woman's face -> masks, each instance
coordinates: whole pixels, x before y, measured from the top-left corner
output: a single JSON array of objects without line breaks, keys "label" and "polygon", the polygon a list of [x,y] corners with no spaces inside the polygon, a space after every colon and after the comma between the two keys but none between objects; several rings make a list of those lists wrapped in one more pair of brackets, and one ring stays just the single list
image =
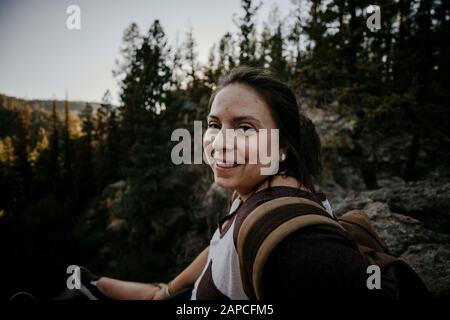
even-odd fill
[{"label": "woman's face", "polygon": [[[259,150],[258,144],[263,134],[267,140],[266,154],[270,156],[272,147],[270,130],[259,130],[264,129],[277,129],[276,124],[265,101],[250,87],[242,84],[232,84],[223,88],[216,94],[207,119],[208,127],[204,137],[204,149],[209,163],[214,173],[215,182],[222,187],[235,190],[242,196],[246,195],[252,191],[254,187],[264,180],[267,176],[261,174],[261,169],[269,165],[262,165],[260,159],[257,155]],[[275,152],[279,154],[278,141]],[[234,135],[229,134],[233,131],[225,129],[234,129]],[[258,159],[250,162],[249,159]]]}]

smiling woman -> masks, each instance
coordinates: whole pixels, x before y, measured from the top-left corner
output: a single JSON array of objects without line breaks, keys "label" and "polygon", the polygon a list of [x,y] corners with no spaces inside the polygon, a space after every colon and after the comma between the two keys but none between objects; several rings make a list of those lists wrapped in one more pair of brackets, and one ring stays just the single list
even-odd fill
[{"label": "smiling woman", "polygon": [[[394,272],[381,279],[378,263],[395,265],[396,259],[387,255],[386,247],[371,228],[370,222],[363,213],[353,212],[347,216],[350,227],[334,217],[329,203],[324,193],[316,193],[314,189],[315,178],[320,175],[320,141],[312,121],[300,113],[295,95],[289,87],[266,70],[239,66],[222,79],[209,101],[208,129],[204,137],[204,150],[217,184],[233,192],[229,214],[219,220],[209,246],[182,272],[168,284],[159,284],[147,287],[102,277],[97,282],[98,288],[108,296],[119,298],[134,297],[149,299],[166,299],[172,296],[195,299],[293,299],[323,297],[398,298],[399,293]],[[249,161],[252,156],[258,155],[262,146],[267,148],[270,155],[280,159],[278,170],[266,176],[260,172],[267,164],[261,162],[261,157],[254,163]],[[413,271],[403,269],[405,275],[410,275],[407,282],[425,290]],[[351,229],[355,222],[365,222],[362,238]],[[267,130],[278,130],[277,143],[272,143],[273,136],[267,134]],[[368,278],[367,272],[375,262],[378,272]],[[369,283],[373,278],[376,285]],[[408,289],[402,292],[416,292]]]},{"label": "smiling woman", "polygon": [[[354,241],[342,229],[325,226],[316,226],[294,232],[276,246],[266,261],[262,278],[262,294],[255,295],[255,282],[248,282],[247,276],[255,276],[251,266],[248,274],[249,262],[245,254],[256,255],[259,230],[249,233],[243,245],[241,228],[246,229],[249,221],[256,219],[256,211],[277,201],[282,205],[285,201],[304,202],[316,206],[329,217],[333,217],[329,204],[324,194],[315,193],[314,180],[320,173],[320,140],[311,121],[299,113],[299,109],[295,95],[290,88],[265,69],[240,67],[225,76],[211,96],[209,104],[208,129],[204,138],[204,149],[214,175],[215,182],[220,186],[234,191],[234,200],[228,215],[218,222],[218,228],[213,236],[209,247],[208,258],[192,292],[191,299],[248,299],[261,298],[294,299],[306,295],[313,296],[334,295],[338,292],[342,295],[355,295],[368,294],[365,284],[365,263]],[[248,160],[260,152],[261,140],[266,141],[270,156],[274,155],[281,161],[278,170],[270,175],[261,175],[261,169],[267,165],[259,161],[252,163]],[[273,144],[267,130],[278,130],[277,143]],[[266,216],[276,224],[277,213],[269,209]],[[229,130],[235,131],[236,139],[231,139],[226,135]],[[232,160],[240,157],[246,160],[241,163]],[[253,241],[254,245],[245,246]],[[269,230],[267,226],[260,229]]]}]

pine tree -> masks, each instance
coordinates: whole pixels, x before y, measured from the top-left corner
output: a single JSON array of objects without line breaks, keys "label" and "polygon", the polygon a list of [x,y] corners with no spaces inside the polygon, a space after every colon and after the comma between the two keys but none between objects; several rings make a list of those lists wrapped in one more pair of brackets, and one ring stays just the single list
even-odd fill
[{"label": "pine tree", "polygon": [[216,45],[214,44],[211,48],[209,52],[207,65],[203,67],[204,81],[203,81],[205,85],[209,88],[213,88],[217,82],[217,74],[216,57],[215,53],[216,49]]},{"label": "pine tree", "polygon": [[123,146],[125,154],[123,158],[126,163],[119,164],[123,166],[127,164],[129,158],[127,146],[131,146],[137,135],[135,128],[139,121],[140,115],[138,111],[140,102],[136,99],[142,94],[136,89],[141,83],[141,75],[143,66],[137,60],[137,52],[142,44],[142,37],[139,31],[137,24],[133,23],[124,31],[122,40],[123,44],[121,51],[121,60],[117,60],[117,68],[113,73],[119,79],[121,94],[121,106],[119,111],[122,124],[121,127],[121,142]]},{"label": "pine tree", "polygon": [[196,74],[196,70],[199,68],[197,60],[198,54],[196,51],[196,43],[194,38],[193,33],[192,27],[190,27],[186,33],[186,37],[185,41],[183,45],[184,53],[184,61],[186,64],[186,74],[189,80],[189,86],[196,87],[198,84],[198,80]]},{"label": "pine tree", "polygon": [[182,70],[182,49],[178,44],[178,40],[173,52],[171,64],[172,74],[172,78],[170,83],[171,85],[170,86],[172,90],[177,91],[181,90],[181,84],[183,77],[184,73]]},{"label": "pine tree", "polygon": [[234,49],[235,45],[235,42],[231,33],[227,32],[222,37],[219,42],[218,51],[218,57],[217,74],[216,78],[218,78],[222,75],[228,72],[236,66],[238,62],[238,58],[236,54]]},{"label": "pine tree", "polygon": [[56,102],[53,98],[52,105],[51,122],[49,136],[49,141],[48,160],[46,165],[45,174],[45,179],[48,183],[50,193],[54,193],[57,189],[60,176],[60,147],[59,124],[59,118],[56,109]]},{"label": "pine tree", "polygon": [[95,131],[96,153],[95,157],[97,182],[99,190],[102,190],[106,185],[119,179],[120,166],[120,151],[119,147],[120,139],[116,111],[111,104],[111,94],[108,89],[103,96],[101,106],[97,110],[95,120]]},{"label": "pine tree", "polygon": [[121,84],[121,100],[123,105],[121,109],[122,126],[124,142],[124,146],[129,146],[145,132],[145,128],[151,126],[160,110],[164,104],[165,92],[170,86],[171,75],[169,66],[166,60],[170,51],[167,46],[167,41],[163,30],[158,20],[155,20],[146,36],[143,37],[142,44],[135,52],[135,55],[130,57],[131,61],[127,62],[129,66],[129,73],[127,73]]},{"label": "pine tree", "polygon": [[279,21],[276,26],[275,32],[271,36],[269,40],[270,46],[269,53],[270,61],[269,65],[271,69],[275,71],[282,80],[287,81],[288,79],[288,74],[286,57],[285,48],[285,41],[284,36],[282,30],[283,26],[281,21]]},{"label": "pine tree", "polygon": [[91,103],[86,103],[85,107],[79,115],[81,122],[81,136],[78,141],[76,166],[75,171],[75,202],[77,211],[84,209],[97,187],[97,182],[94,178],[94,152],[93,148],[94,134],[94,130],[93,109]]},{"label": "pine tree", "polygon": [[14,209],[13,200],[14,190],[10,187],[14,185],[13,173],[14,157],[14,146],[11,137],[8,136],[0,141],[0,191],[2,195],[0,198],[0,210],[3,210],[4,216],[8,216]]},{"label": "pine tree", "polygon": [[304,33],[303,27],[304,13],[304,0],[296,0],[291,3],[295,6],[292,13],[293,23],[288,26],[288,38],[287,36],[289,50],[288,65],[288,81],[292,87],[297,88],[299,84],[295,76],[300,72],[302,57],[302,37]]},{"label": "pine tree", "polygon": [[239,56],[239,64],[244,65],[250,66],[254,66],[257,62],[256,55],[256,48],[257,44],[256,37],[256,33],[255,18],[258,11],[262,4],[253,5],[253,0],[241,0],[241,7],[244,11],[243,16],[239,18],[235,23],[238,27],[240,31],[239,38],[239,49],[240,47]]},{"label": "pine tree", "polygon": [[270,65],[270,44],[271,32],[269,26],[265,24],[262,31],[260,35],[260,41],[257,52],[257,58],[258,60],[257,65],[261,67],[268,68]]},{"label": "pine tree", "polygon": [[[124,171],[132,187],[130,194],[130,215],[137,219],[153,210],[151,205],[154,205],[158,182],[163,173],[162,153],[167,151],[167,136],[164,130],[162,119],[166,106],[167,92],[170,88],[171,75],[169,65],[166,60],[169,52],[164,32],[158,20],[156,19],[145,36],[141,46],[137,50],[132,62],[133,66],[122,82],[122,91],[121,98],[123,105],[120,110],[122,120],[121,127],[122,135],[130,135],[123,141],[131,141],[128,145],[122,144],[122,148],[129,150],[127,162],[124,166]],[[137,197],[143,199],[148,199],[145,203],[133,201]]]},{"label": "pine tree", "polygon": [[296,73],[297,82],[295,87],[301,96],[309,98],[315,107],[322,108],[333,101],[336,97],[333,95],[335,88],[334,84],[339,81],[333,64],[335,51],[327,48],[329,39],[326,34],[327,30],[326,23],[323,12],[321,10],[322,4],[322,0],[313,0],[310,5],[309,16],[303,26],[304,33],[307,40],[306,45],[306,50],[302,68]]},{"label": "pine tree", "polygon": [[71,195],[73,183],[73,150],[70,129],[70,108],[68,99],[66,93],[66,97],[64,103],[64,115],[63,138],[64,153],[63,156],[63,186],[65,195],[70,197]]},{"label": "pine tree", "polygon": [[125,76],[132,71],[133,63],[135,59],[137,50],[140,46],[142,42],[142,38],[139,29],[138,25],[135,23],[131,23],[124,32],[122,38],[123,45],[120,50],[121,59],[116,60],[116,69],[112,71],[114,76],[119,78],[121,82]]},{"label": "pine tree", "polygon": [[13,139],[14,149],[14,165],[13,170],[14,176],[14,184],[11,186],[14,188],[13,201],[13,208],[18,211],[22,211],[30,197],[30,192],[32,181],[32,169],[29,157],[29,155],[31,148],[32,121],[31,116],[32,112],[30,107],[26,104],[22,104],[19,113],[19,126],[17,134]]},{"label": "pine tree", "polygon": [[118,180],[122,178],[121,172],[120,163],[122,163],[121,159],[120,138],[119,126],[117,116],[117,112],[115,108],[111,108],[108,118],[107,126],[108,130],[106,145],[106,167],[105,171],[107,175],[105,178],[105,184],[111,183]]}]

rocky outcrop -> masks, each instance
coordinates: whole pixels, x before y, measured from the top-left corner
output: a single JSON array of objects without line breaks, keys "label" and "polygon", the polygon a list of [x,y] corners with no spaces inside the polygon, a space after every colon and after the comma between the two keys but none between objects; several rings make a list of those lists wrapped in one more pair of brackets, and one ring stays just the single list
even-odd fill
[{"label": "rocky outcrop", "polygon": [[425,243],[411,246],[399,257],[406,262],[420,275],[431,291],[444,294],[450,298],[450,244]]},{"label": "rocky outcrop", "polygon": [[366,205],[362,209],[371,219],[374,229],[386,244],[393,255],[397,257],[407,250],[409,246],[416,245],[421,243],[436,242],[443,243],[450,242],[450,236],[433,231],[425,228],[423,224],[419,220],[403,215],[391,212],[391,211],[386,203],[376,202],[371,202]]},{"label": "rocky outcrop", "polygon": [[376,190],[360,192],[360,197],[369,198],[375,201],[382,201],[387,203],[391,209],[397,212],[410,215],[414,214],[418,216],[431,215],[440,215],[448,212],[450,208],[450,182],[446,182],[437,180],[428,180],[406,183],[397,180],[397,181],[388,186]]},{"label": "rocky outcrop", "polygon": [[413,217],[420,220],[429,228],[441,232],[450,233],[450,182],[437,179],[430,179],[421,181],[407,183],[397,182],[388,187],[384,187],[376,190],[362,192],[357,196],[366,199],[370,199],[374,201],[380,201],[388,204],[390,209],[395,212]]},{"label": "rocky outcrop", "polygon": [[360,209],[367,213],[371,220],[375,230],[387,245],[392,254],[407,262],[411,267],[419,273],[430,290],[438,295],[449,296],[450,290],[450,183],[436,178],[423,181],[407,183],[398,178],[379,181],[381,188],[374,190],[356,192],[352,190],[338,190],[338,194],[331,192],[332,206],[335,214],[339,216],[352,209]]}]

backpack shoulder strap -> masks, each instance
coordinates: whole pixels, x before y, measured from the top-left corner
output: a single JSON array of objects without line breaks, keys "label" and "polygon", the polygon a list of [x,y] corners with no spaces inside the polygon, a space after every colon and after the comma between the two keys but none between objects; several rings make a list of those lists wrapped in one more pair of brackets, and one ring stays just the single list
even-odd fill
[{"label": "backpack shoulder strap", "polygon": [[385,253],[390,254],[389,250],[387,246],[383,241],[377,234],[373,228],[369,217],[363,211],[359,210],[351,210],[339,218],[338,221],[357,242],[360,246],[364,246],[368,248],[371,248],[377,251]]},{"label": "backpack shoulder strap", "polygon": [[241,278],[245,293],[251,299],[261,299],[261,279],[264,265],[273,249],[286,237],[297,230],[308,226],[317,225],[330,225],[345,230],[340,224],[336,221],[318,204],[308,199],[297,197],[281,197],[269,201],[259,206],[249,214],[242,224],[238,235],[237,248],[239,259]]}]

